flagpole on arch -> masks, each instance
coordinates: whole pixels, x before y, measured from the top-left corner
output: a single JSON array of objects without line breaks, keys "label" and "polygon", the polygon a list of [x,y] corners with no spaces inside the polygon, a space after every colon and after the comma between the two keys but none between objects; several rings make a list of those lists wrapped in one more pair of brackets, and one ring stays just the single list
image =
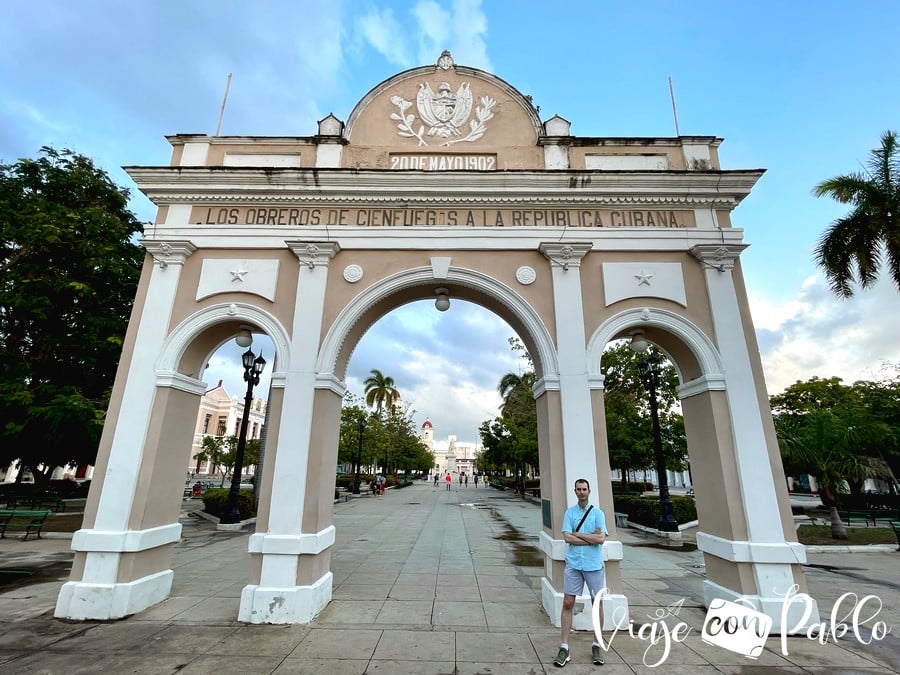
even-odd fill
[{"label": "flagpole on arch", "polygon": [[225,91],[222,103],[215,133],[215,136],[219,136],[222,121],[229,91],[230,87],[230,83],[232,78],[232,73],[229,73],[227,79]]},{"label": "flagpole on arch", "polygon": [[675,128],[676,132],[676,136],[680,136],[680,133],[678,120],[673,85],[672,79],[669,75],[668,81],[670,92],[670,96],[672,105]]}]

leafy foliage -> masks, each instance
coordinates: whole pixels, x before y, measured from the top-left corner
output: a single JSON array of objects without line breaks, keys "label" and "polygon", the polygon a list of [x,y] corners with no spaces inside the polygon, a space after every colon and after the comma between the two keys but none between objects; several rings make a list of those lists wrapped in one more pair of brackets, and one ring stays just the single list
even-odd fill
[{"label": "leafy foliage", "polygon": [[[226,508],[230,490],[223,488],[212,488],[203,493],[204,511],[214,516],[221,517]],[[245,519],[256,515],[254,494],[252,490],[244,489],[239,491],[237,506],[242,519]]]},{"label": "leafy foliage", "polygon": [[[409,473],[429,470],[434,465],[434,456],[420,440],[410,415],[402,413],[392,406],[385,411],[370,411],[358,400],[348,393],[341,414],[341,426],[339,439],[338,462],[355,466],[358,460],[362,473],[365,468],[379,466],[386,474],[398,469]],[[360,437],[359,419],[366,420]]]},{"label": "leafy foliage", "polygon": [[90,159],[68,150],[58,151],[45,146],[37,159],[22,159],[12,165],[0,165],[0,465],[17,459],[30,469],[39,483],[44,483],[57,465],[93,463],[143,260],[143,250],[132,241],[143,229],[127,207],[128,191],[115,185]]},{"label": "leafy foliage", "polygon": [[364,381],[366,405],[376,408],[379,414],[387,403],[389,407],[400,398],[400,393],[395,387],[393,378],[385,375],[378,369],[372,369],[370,377],[366,378]]},{"label": "leafy foliage", "polygon": [[[234,469],[237,458],[237,449],[239,438],[233,435],[227,437],[205,436],[202,442],[202,450],[195,455],[197,460],[208,463],[210,469],[218,472],[221,478],[220,485],[224,486],[226,478]],[[260,439],[247,439],[245,447],[243,466],[245,472],[248,467],[258,465],[261,446]]]},{"label": "leafy foliage", "polygon": [[846,529],[837,509],[839,495],[847,491],[859,495],[866,478],[883,478],[894,489],[890,466],[896,464],[898,455],[896,426],[900,418],[900,397],[896,378],[878,382],[858,382],[851,386],[844,385],[837,377],[825,380],[817,378],[793,384],[783,392],[770,398],[780,448],[788,473],[809,473],[815,476],[823,504],[829,509],[833,538],[847,539]]},{"label": "leafy foliage", "polygon": [[[614,508],[616,512],[627,513],[629,521],[650,527],[657,528],[661,512],[661,506],[658,498],[647,498],[631,495],[614,495]],[[672,496],[671,499],[675,520],[680,523],[686,523],[697,520],[696,504],[690,497]]]},{"label": "leafy foliage", "polygon": [[[604,374],[606,421],[611,468],[622,470],[623,478],[631,471],[650,469],[656,467],[652,446],[652,428],[650,416],[648,392],[644,387],[640,362],[644,357],[634,352],[626,342],[611,345],[601,357],[601,369]],[[678,400],[676,391],[678,380],[676,370],[652,344],[649,353],[657,356],[661,362],[656,366],[658,375],[657,400],[663,453],[667,468],[674,471],[684,471],[687,466],[687,446],[683,418],[676,408]]]},{"label": "leafy foliage", "polygon": [[883,264],[895,284],[900,291],[900,142],[895,131],[886,131],[881,138],[881,146],[871,152],[865,171],[837,176],[819,183],[814,190],[816,197],[829,196],[838,201],[853,207],[848,215],[835,221],[822,236],[815,250],[815,262],[823,269],[833,292],[840,297],[849,298],[854,295],[852,282],[857,281],[864,290],[875,284]]}]

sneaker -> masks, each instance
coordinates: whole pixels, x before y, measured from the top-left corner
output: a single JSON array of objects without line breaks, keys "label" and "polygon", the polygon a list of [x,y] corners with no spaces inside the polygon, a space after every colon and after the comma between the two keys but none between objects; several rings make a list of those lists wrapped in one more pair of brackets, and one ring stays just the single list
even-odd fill
[{"label": "sneaker", "polygon": [[558,667],[564,667],[570,660],[569,650],[564,648],[560,648],[556,658],[553,664]]},{"label": "sneaker", "polygon": [[604,660],[601,647],[598,645],[592,645],[592,658],[593,664],[598,665],[602,665],[605,663]]}]

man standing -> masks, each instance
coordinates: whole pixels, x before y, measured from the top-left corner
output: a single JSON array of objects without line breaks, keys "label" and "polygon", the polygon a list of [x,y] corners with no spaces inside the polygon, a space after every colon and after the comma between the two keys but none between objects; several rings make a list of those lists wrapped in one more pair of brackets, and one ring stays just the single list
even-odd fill
[{"label": "man standing", "polygon": [[451,476],[449,472],[449,470],[446,474],[445,481],[447,489],[447,491],[451,491]]},{"label": "man standing", "polygon": [[[568,640],[573,618],[575,598],[587,583],[592,601],[605,585],[605,575],[601,547],[607,535],[605,516],[601,509],[588,503],[591,487],[586,479],[577,479],[574,488],[578,503],[567,509],[564,515],[562,531],[567,547],[563,586],[564,599],[561,614],[561,645],[553,665],[563,668],[570,660]],[[604,665],[601,645],[595,640],[592,646],[592,660],[595,665]],[[603,612],[601,603],[599,620],[602,628]]]}]

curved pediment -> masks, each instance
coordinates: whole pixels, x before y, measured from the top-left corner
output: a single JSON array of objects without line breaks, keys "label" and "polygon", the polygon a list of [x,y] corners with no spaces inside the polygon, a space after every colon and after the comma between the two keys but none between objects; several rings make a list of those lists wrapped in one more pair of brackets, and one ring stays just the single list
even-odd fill
[{"label": "curved pediment", "polygon": [[345,137],[349,143],[344,149],[342,166],[359,168],[492,170],[514,168],[543,168],[544,152],[537,144],[542,128],[537,112],[526,97],[502,79],[479,69],[456,65],[446,50],[435,65],[410,69],[385,80],[366,94],[352,112],[346,126]]}]

